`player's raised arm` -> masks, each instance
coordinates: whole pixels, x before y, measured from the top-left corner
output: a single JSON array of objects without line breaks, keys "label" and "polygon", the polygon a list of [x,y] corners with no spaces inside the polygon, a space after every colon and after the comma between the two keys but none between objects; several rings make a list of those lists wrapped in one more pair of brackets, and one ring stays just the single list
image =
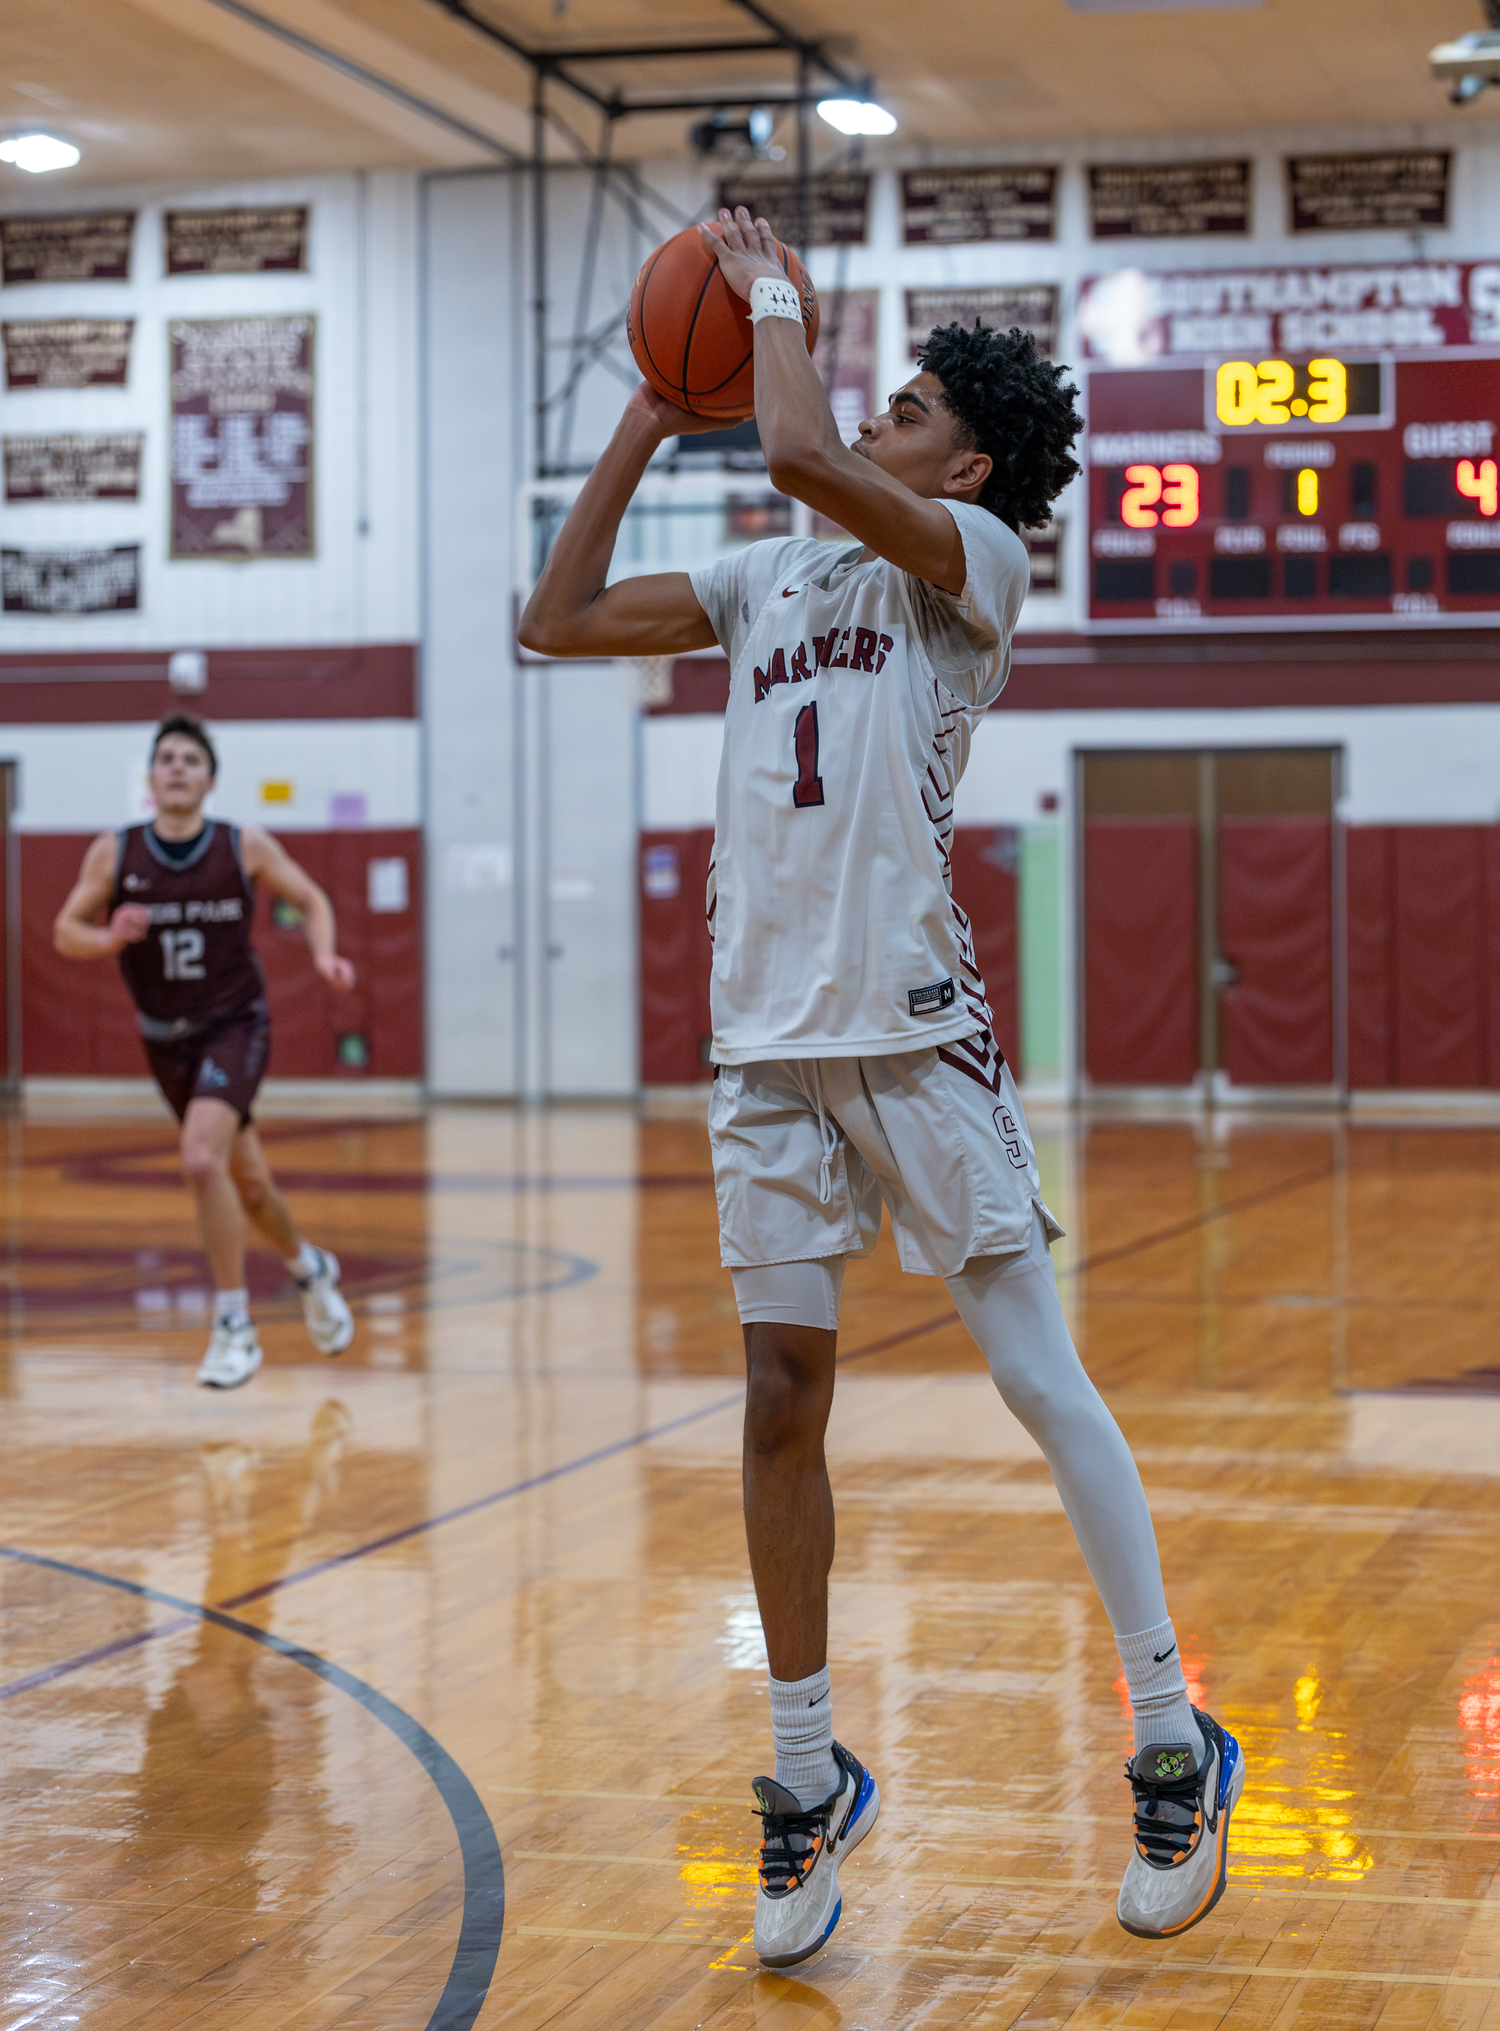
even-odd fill
[{"label": "player's raised arm", "polygon": [[94,838],[84,857],[77,879],[54,922],[53,948],[64,957],[83,960],[111,956],[147,935],[150,927],[150,913],[140,904],[121,904],[104,925],[97,921],[113,896],[119,843],[115,833],[105,831]]},{"label": "player's raised arm", "polygon": [[352,964],[336,952],[336,920],[330,897],[262,828],[245,827],[241,835],[241,854],[247,877],[264,884],[303,914],[305,935],[318,973],[337,989],[346,990],[353,987],[356,975]]},{"label": "player's raised arm", "polygon": [[670,654],[714,646],[716,637],[685,572],[654,574],[605,585],[622,518],[652,456],[667,437],[721,427],[715,422],[685,415],[642,384],[631,397],[608,447],[592,470],[565,521],[520,621],[519,640],[528,649],[553,656],[584,657]]},{"label": "player's raised arm", "polygon": [[[863,425],[857,447],[842,445],[819,375],[807,352],[800,316],[761,315],[755,325],[755,415],[770,478],[776,487],[838,523],[884,559],[957,595],[966,581],[965,551],[955,520],[940,504],[942,499],[976,500],[993,468],[990,456],[964,443],[932,377],[923,374],[892,398],[887,416]],[[706,248],[715,252],[729,288],[748,300],[757,279],[786,286],[770,226],[740,206],[733,215],[722,210],[716,228],[699,227]]]}]

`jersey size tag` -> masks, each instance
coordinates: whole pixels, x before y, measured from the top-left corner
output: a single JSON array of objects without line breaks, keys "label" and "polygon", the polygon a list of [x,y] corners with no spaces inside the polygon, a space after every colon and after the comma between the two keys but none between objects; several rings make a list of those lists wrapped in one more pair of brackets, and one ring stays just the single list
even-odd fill
[{"label": "jersey size tag", "polygon": [[913,1016],[940,1011],[953,1005],[957,994],[951,976],[941,981],[908,992],[909,1013]]}]

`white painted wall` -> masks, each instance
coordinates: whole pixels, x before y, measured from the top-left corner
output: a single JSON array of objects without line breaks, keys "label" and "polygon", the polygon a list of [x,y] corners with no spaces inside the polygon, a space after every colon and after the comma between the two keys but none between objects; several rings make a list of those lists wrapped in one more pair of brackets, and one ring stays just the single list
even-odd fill
[{"label": "white painted wall", "polygon": [[[1066,813],[1072,790],[1073,756],[1081,750],[1111,748],[1342,747],[1345,757],[1343,817],[1350,823],[1492,823],[1500,821],[1500,706],[1396,706],[1261,710],[990,712],[976,729],[970,761],[956,798],[957,823],[1025,824],[1038,819],[1043,795],[1055,795]],[[643,825],[650,830],[712,826],[723,721],[717,714],[648,718],[644,729]]]},{"label": "white painted wall", "polygon": [[[14,286],[0,291],[0,318],[132,317],[136,321],[126,388],[0,391],[0,429],[8,434],[127,429],[146,433],[140,501],[6,504],[0,511],[7,546],[36,549],[138,542],[142,548],[142,606],[135,614],[0,617],[0,648],[10,655],[35,650],[259,646],[415,640],[418,630],[416,178],[395,172],[225,185],[47,194],[49,204],[69,211],[135,205],[139,210],[129,281]],[[167,323],[171,318],[311,313],[317,318],[314,473],[316,556],[307,560],[167,560],[170,466]],[[310,206],[308,273],[233,276],[163,276],[162,209],[294,203]]]},{"label": "white painted wall", "polygon": [[[261,824],[275,831],[413,827],[420,825],[420,729],[412,720],[214,722],[213,730],[221,771],[207,810],[232,822]],[[18,765],[17,828],[27,832],[96,831],[144,819],[153,809],[147,792],[147,761],[154,722],[0,726],[0,759]],[[362,799],[362,816],[355,816],[351,798]]]}]

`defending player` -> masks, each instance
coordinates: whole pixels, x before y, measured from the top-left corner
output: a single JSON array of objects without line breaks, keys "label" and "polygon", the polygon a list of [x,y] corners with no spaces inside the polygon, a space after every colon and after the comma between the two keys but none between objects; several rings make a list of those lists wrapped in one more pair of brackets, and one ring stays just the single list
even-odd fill
[{"label": "defending player", "polygon": [[1016,527],[1045,523],[1054,497],[1076,472],[1074,391],[1026,334],[946,327],[931,334],[917,373],[845,448],[806,350],[797,295],[772,257],[770,228],[741,209],[703,230],[731,288],[752,305],[757,423],[773,484],[851,532],[853,542],[762,541],[705,570],[605,582],[619,524],[648,461],[666,435],[708,427],[639,388],[564,525],[521,624],[526,645],[556,655],[645,655],[722,645],[732,664],[709,891],[715,1079],[709,1114],[724,1261],[732,1272],[748,1360],[744,1479],[747,1538],[770,1664],[776,1776],[754,1784],[765,1830],[753,1938],[763,1962],[786,1967],[819,1950],[839,1918],[838,1864],[877,1816],[875,1780],[833,1737],[825,1636],[834,1515],[824,1455],[844,1262],[872,1248],[885,1201],[904,1269],[943,1277],[1007,1404],[1042,1448],[1115,1632],[1134,1707],[1134,1847],[1118,1900],[1120,1922],[1142,1937],[1169,1936],[1199,1921],[1223,1893],[1229,1820],[1245,1771],[1236,1741],[1189,1704],[1142,1483],[1122,1436],[1075,1354],[1047,1252],[1061,1231],[1046,1206],[1019,1096],[994,1039],[967,919],[949,894],[952,805],[975,720],[1001,692],[1029,567]]},{"label": "defending player", "polygon": [[153,822],[99,835],[87,850],[77,882],[54,923],[54,944],[68,958],[89,959],[115,953],[134,1001],[149,1068],[181,1124],[181,1158],[216,1288],[215,1321],[198,1381],[225,1389],[245,1383],[263,1361],[245,1286],[243,1209],[298,1282],[308,1331],[321,1353],[337,1356],[352,1343],[353,1316],[340,1290],[337,1258],[305,1242],[275,1184],[251,1119],[252,1102],[266,1067],[270,1033],[263,975],[250,938],[256,879],[303,912],[315,967],[335,989],[353,986],[353,967],[336,953],[334,916],[328,897],[267,833],[207,819],[202,811],[218,769],[208,732],[194,718],[178,713],[162,721],[153,739],[149,781],[157,812]]}]

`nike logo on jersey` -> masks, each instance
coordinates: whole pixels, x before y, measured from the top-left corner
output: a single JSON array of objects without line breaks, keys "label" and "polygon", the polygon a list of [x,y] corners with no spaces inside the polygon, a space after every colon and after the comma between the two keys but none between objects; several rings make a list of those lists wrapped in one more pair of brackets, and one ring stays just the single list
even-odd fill
[{"label": "nike logo on jersey", "polygon": [[799,588],[782,589],[781,598],[786,599],[795,596],[803,589]]},{"label": "nike logo on jersey", "polygon": [[1174,1643],[1167,1652],[1158,1654],[1153,1653],[1153,1661],[1160,1663],[1164,1662],[1173,1655],[1177,1647]]},{"label": "nike logo on jersey", "polygon": [[813,637],[811,658],[806,643],[799,641],[791,651],[789,668],[787,650],[781,645],[773,650],[766,670],[754,668],[754,700],[759,703],[775,685],[811,681],[821,668],[845,668],[877,675],[894,645],[894,638],[871,628],[830,629],[826,637]]},{"label": "nike logo on jersey", "polygon": [[149,879],[131,872],[126,874],[123,879],[123,887],[128,891],[137,891],[150,887]]}]

